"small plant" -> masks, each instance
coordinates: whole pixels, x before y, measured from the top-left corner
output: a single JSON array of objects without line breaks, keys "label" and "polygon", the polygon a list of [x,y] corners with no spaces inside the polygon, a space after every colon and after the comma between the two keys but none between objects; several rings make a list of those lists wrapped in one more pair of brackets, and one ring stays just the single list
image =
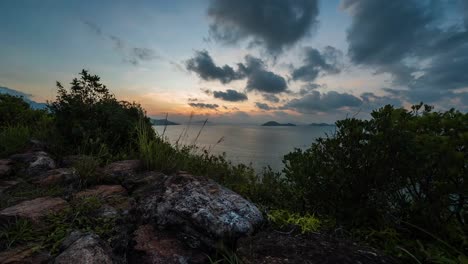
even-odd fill
[{"label": "small plant", "polygon": [[37,233],[34,229],[32,224],[29,220],[23,219],[17,219],[13,220],[10,220],[0,226],[0,249],[8,249],[15,245],[29,242],[33,241],[37,239]]},{"label": "small plant", "polygon": [[307,214],[302,216],[296,213],[292,213],[288,211],[284,210],[271,210],[268,214],[268,218],[271,222],[280,227],[284,227],[290,225],[299,227],[302,233],[306,233],[315,232],[319,229],[321,225],[321,221],[319,219],[312,215]]},{"label": "small plant", "polygon": [[81,183],[81,185],[85,186],[89,184],[95,184],[99,182],[99,175],[97,172],[97,170],[100,164],[99,160],[95,157],[83,155],[75,162],[73,166],[80,177]]}]

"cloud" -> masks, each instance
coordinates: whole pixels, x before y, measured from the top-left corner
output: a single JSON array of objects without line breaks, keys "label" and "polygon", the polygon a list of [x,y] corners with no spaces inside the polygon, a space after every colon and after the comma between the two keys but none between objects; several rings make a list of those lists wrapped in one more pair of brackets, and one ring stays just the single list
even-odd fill
[{"label": "cloud", "polygon": [[128,47],[128,44],[121,38],[117,36],[104,33],[102,29],[97,25],[89,21],[82,21],[84,25],[86,25],[92,32],[98,36],[109,40],[113,43],[114,49],[120,53],[124,62],[129,63],[135,66],[139,65],[142,62],[146,62],[151,61],[158,58],[161,58],[161,56],[157,55],[155,51],[149,48],[135,47]]},{"label": "cloud", "polygon": [[276,95],[272,94],[264,94],[262,95],[264,99],[264,100],[274,103],[278,103],[280,100]]},{"label": "cloud", "polygon": [[258,109],[259,107],[259,109],[268,111],[269,110],[273,110],[277,108],[272,107],[265,103],[257,102],[255,104]]},{"label": "cloud", "polygon": [[227,101],[235,102],[244,101],[248,99],[247,95],[243,93],[238,92],[235,90],[229,89],[225,91],[227,92],[219,91],[214,91],[213,94],[214,97],[220,99]]},{"label": "cloud", "polygon": [[341,60],[343,55],[341,51],[331,46],[326,46],[322,52],[316,49],[309,47],[304,48],[305,57],[303,60],[303,66],[296,68],[292,71],[292,80],[298,80],[312,82],[321,74],[325,75],[328,74],[338,74],[341,70]]},{"label": "cloud", "polygon": [[231,44],[248,39],[252,45],[262,45],[270,54],[279,54],[284,48],[292,45],[308,34],[314,26],[318,24],[317,16],[319,12],[317,0],[239,0],[235,1],[229,0],[212,0],[208,10],[208,14],[212,21],[210,25],[210,36],[217,41],[226,44]]},{"label": "cloud", "polygon": [[300,88],[300,89],[298,93],[299,95],[303,96],[325,85],[321,85],[313,83],[308,83],[304,85]]},{"label": "cloud", "polygon": [[28,103],[33,109],[45,109],[47,106],[47,104],[43,103],[38,103],[31,99],[32,95],[6,87],[0,87],[0,94],[7,94],[18,97],[22,97],[24,101]]},{"label": "cloud", "polygon": [[288,87],[286,81],[283,77],[272,72],[267,70],[265,64],[261,59],[248,55],[245,58],[246,64],[240,64],[240,68],[248,77],[247,81],[246,90],[251,91],[256,90],[261,92],[270,93],[278,93],[285,92]]},{"label": "cloud", "polygon": [[460,103],[457,107],[463,107],[459,99],[461,95],[457,90],[468,88],[468,76],[465,71],[468,67],[468,32],[466,10],[467,4],[466,0],[461,3],[461,12],[447,11],[447,3],[442,1],[399,0],[378,2],[371,0],[345,0],[342,7],[351,14],[352,20],[351,26],[346,33],[349,46],[348,53],[352,62],[375,69],[377,73],[390,73],[393,78],[393,82],[399,89],[385,89],[389,92],[396,93],[403,99],[411,103],[416,103],[422,101],[439,105],[451,102]]},{"label": "cloud", "polygon": [[231,67],[227,65],[220,67],[215,64],[212,58],[206,50],[202,51],[196,51],[195,57],[192,58],[186,61],[186,69],[193,72],[197,73],[200,78],[207,81],[213,80],[217,80],[224,84],[231,82],[231,81],[240,79],[245,77],[237,71],[236,71]]},{"label": "cloud", "polygon": [[335,91],[331,91],[327,93],[321,93],[317,91],[313,91],[301,98],[293,99],[284,105],[282,108],[287,109],[291,109],[302,113],[325,112],[329,111],[336,110],[346,107],[357,107],[362,104],[362,100],[355,96],[347,93],[340,93]]},{"label": "cloud", "polygon": [[254,90],[266,93],[278,93],[285,92],[288,87],[285,79],[281,76],[273,72],[268,70],[264,61],[258,58],[248,55],[244,58],[245,62],[237,64],[238,68],[235,70],[227,64],[221,67],[216,65],[207,51],[197,51],[194,57],[186,61],[186,66],[187,70],[194,72],[202,79],[207,81],[212,80],[217,80],[224,84],[230,83],[232,81],[236,80],[247,79],[246,90],[249,91],[254,91]]},{"label": "cloud", "polygon": [[214,104],[200,103],[189,103],[190,106],[195,108],[206,109],[216,109],[220,106],[218,104]]}]

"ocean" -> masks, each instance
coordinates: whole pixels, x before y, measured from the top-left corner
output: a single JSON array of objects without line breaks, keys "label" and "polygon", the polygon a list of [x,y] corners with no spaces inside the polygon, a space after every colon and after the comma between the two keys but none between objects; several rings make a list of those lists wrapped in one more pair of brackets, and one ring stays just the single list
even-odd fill
[{"label": "ocean", "polygon": [[199,124],[167,126],[165,133],[164,126],[153,126],[159,135],[163,134],[170,142],[174,143],[179,139],[179,144],[188,145],[195,144],[202,149],[206,149],[212,154],[221,154],[225,153],[227,159],[231,161],[235,164],[240,163],[251,164],[256,171],[261,171],[263,167],[270,165],[273,170],[280,171],[284,167],[282,161],[283,156],[297,148],[306,149],[319,137],[323,137],[327,134],[333,134],[336,128],[333,126],[293,126],[289,127],[283,126],[271,126],[271,127],[256,125],[226,125],[208,124],[203,127]]}]

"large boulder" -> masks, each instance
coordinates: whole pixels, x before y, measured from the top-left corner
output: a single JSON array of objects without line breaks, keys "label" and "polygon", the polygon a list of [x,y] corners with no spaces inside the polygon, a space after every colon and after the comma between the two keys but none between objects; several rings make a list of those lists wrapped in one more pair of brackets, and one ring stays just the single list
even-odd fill
[{"label": "large boulder", "polygon": [[28,152],[20,154],[17,154],[10,156],[10,159],[14,160],[14,161],[26,164],[26,173],[31,176],[36,176],[45,172],[52,169],[56,169],[56,164],[54,160],[45,152],[41,151],[37,151],[35,152]]},{"label": "large boulder", "polygon": [[38,176],[34,183],[38,184],[42,186],[48,186],[58,184],[69,184],[79,180],[79,176],[75,169],[73,168],[60,168],[56,169],[50,170]]},{"label": "large boulder", "polygon": [[175,228],[198,239],[204,246],[215,247],[218,241],[234,242],[240,237],[252,234],[263,221],[263,216],[256,206],[236,193],[208,179],[183,173],[162,178],[162,182],[155,182],[152,188],[145,188],[149,191],[138,200],[138,208],[144,221],[163,227]]},{"label": "large boulder", "polygon": [[141,166],[141,162],[138,160],[124,160],[108,164],[107,166],[103,168],[104,180],[108,182],[115,183],[121,183],[125,179],[136,175]]},{"label": "large boulder", "polygon": [[134,245],[132,253],[130,257],[130,263],[153,264],[157,263],[164,264],[181,264],[190,263],[194,264],[198,263],[202,264],[208,262],[206,255],[200,252],[194,250],[188,247],[174,236],[169,233],[166,233],[159,230],[155,230],[151,225],[140,225],[134,233]]},{"label": "large boulder", "polygon": [[54,263],[57,264],[66,264],[70,263],[79,264],[112,264],[113,262],[112,250],[109,245],[100,239],[98,235],[92,234],[83,234],[79,232],[72,232],[70,236],[65,239],[62,245],[62,248],[65,248],[63,252],[56,257]]},{"label": "large boulder", "polygon": [[89,189],[84,190],[75,194],[76,199],[77,198],[96,197],[103,198],[107,198],[118,195],[127,195],[127,192],[125,188],[124,188],[120,185],[99,185],[93,187]]},{"label": "large boulder", "polygon": [[46,197],[41,197],[31,200],[25,201],[13,206],[3,209],[0,213],[0,219],[22,218],[30,220],[34,222],[38,222],[42,217],[48,214],[58,212],[64,209],[68,206],[68,203],[64,200],[60,198]]}]

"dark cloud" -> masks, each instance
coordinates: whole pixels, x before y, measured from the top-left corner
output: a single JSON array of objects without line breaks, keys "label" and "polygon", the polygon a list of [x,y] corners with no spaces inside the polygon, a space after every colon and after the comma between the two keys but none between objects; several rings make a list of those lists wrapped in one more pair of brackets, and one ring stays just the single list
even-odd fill
[{"label": "dark cloud", "polygon": [[212,0],[207,13],[212,20],[210,27],[210,36],[214,39],[223,43],[232,44],[248,38],[253,45],[262,45],[272,54],[277,54],[282,51],[285,47],[292,45],[310,32],[312,27],[318,23],[317,18],[319,12],[317,0],[239,0],[235,1],[229,0]]},{"label": "dark cloud", "polygon": [[199,100],[196,98],[189,98],[188,101],[191,102],[195,102]]},{"label": "dark cloud", "polygon": [[[447,3],[440,1],[399,0],[381,2],[370,0],[345,0],[343,6],[352,15],[352,23],[347,33],[347,39],[349,43],[348,55],[354,63],[370,67],[376,70],[376,73],[390,73],[393,77],[394,84],[405,89],[401,90],[387,89],[387,92],[396,93],[404,99],[412,103],[421,101],[432,103],[462,102],[456,99],[461,96],[456,90],[468,87],[468,76],[466,72],[468,65],[468,33],[466,25],[466,13],[451,10],[449,14],[443,13],[448,10]],[[466,8],[467,1],[463,0],[462,4]]]},{"label": "dark cloud", "polygon": [[358,98],[353,95],[346,93],[340,93],[335,91],[331,91],[327,93],[321,93],[317,91],[313,91],[301,98],[293,99],[284,105],[282,108],[287,109],[292,109],[304,113],[321,112],[325,112],[333,110],[337,110],[346,107],[357,107],[362,104],[362,100]]},{"label": "dark cloud", "polygon": [[264,61],[258,58],[248,55],[244,57],[245,63],[238,63],[238,68],[235,70],[227,64],[221,67],[216,65],[207,51],[196,51],[195,57],[192,58],[186,61],[186,66],[187,70],[197,73],[202,80],[217,80],[224,84],[228,83],[234,80],[247,79],[246,91],[252,91],[254,90],[266,93],[278,93],[285,92],[288,87],[286,81],[282,76],[278,75],[273,72],[268,70]]},{"label": "dark cloud", "polygon": [[236,71],[231,67],[227,65],[220,67],[215,64],[212,58],[207,51],[196,51],[195,57],[192,58],[186,61],[186,66],[187,70],[192,71],[198,74],[201,79],[209,81],[212,80],[217,80],[224,84],[228,83],[234,80],[237,80],[243,78],[239,71]]},{"label": "dark cloud", "polygon": [[388,104],[392,105],[396,107],[400,107],[402,106],[402,102],[399,98],[392,96],[382,96],[374,95],[376,94],[369,92],[365,92],[367,93],[362,93],[360,96],[363,102],[363,107],[365,107],[367,111],[371,111],[379,108],[383,106]]},{"label": "dark cloud", "polygon": [[324,85],[321,85],[313,83],[310,83],[303,85],[300,89],[298,93],[299,95],[303,96],[323,86]]},{"label": "dark cloud", "polygon": [[189,103],[190,106],[195,108],[206,109],[216,109],[220,106],[218,104],[214,104],[200,103]]},{"label": "dark cloud", "polygon": [[264,94],[262,95],[264,99],[264,100],[274,103],[278,103],[280,100],[276,95],[272,94]]},{"label": "dark cloud", "polygon": [[341,51],[331,46],[326,46],[322,52],[316,49],[309,47],[304,48],[305,57],[303,60],[303,66],[296,68],[292,71],[292,79],[313,82],[320,74],[324,75],[329,74],[338,74],[341,70],[341,60],[343,55]]},{"label": "dark cloud", "polygon": [[255,104],[258,109],[259,107],[259,109],[268,111],[269,110],[273,110],[277,108],[272,107],[265,103],[257,102]]},{"label": "dark cloud", "polygon": [[429,28],[434,21],[435,17],[435,10],[428,6],[426,1],[414,0],[404,0],[384,1],[364,0],[360,1],[354,0],[343,0],[343,7],[351,13],[352,17],[352,23],[347,33],[347,38],[349,45],[348,53],[353,61],[360,64],[364,64],[387,65],[398,62],[406,56],[415,52],[415,45],[428,40],[432,34]]},{"label": "dark cloud", "polygon": [[123,62],[129,63],[136,66],[145,61],[146,62],[151,61],[157,58],[162,58],[158,56],[154,50],[149,48],[133,47],[129,47],[124,40],[117,36],[104,33],[102,29],[97,25],[89,21],[82,21],[92,32],[98,36],[109,40],[113,43],[114,49],[120,53],[123,58]]},{"label": "dark cloud", "polygon": [[253,57],[248,55],[245,58],[246,63],[240,65],[241,70],[247,75],[247,82],[246,89],[249,91],[257,90],[258,91],[268,93],[278,93],[285,92],[288,87],[286,81],[283,77],[272,72],[267,70],[265,64],[261,59]]},{"label": "dark cloud", "polygon": [[219,91],[214,91],[213,94],[214,97],[220,99],[227,101],[235,102],[244,101],[248,99],[247,95],[243,93],[238,92],[235,90],[229,89],[225,91],[227,92]]}]

